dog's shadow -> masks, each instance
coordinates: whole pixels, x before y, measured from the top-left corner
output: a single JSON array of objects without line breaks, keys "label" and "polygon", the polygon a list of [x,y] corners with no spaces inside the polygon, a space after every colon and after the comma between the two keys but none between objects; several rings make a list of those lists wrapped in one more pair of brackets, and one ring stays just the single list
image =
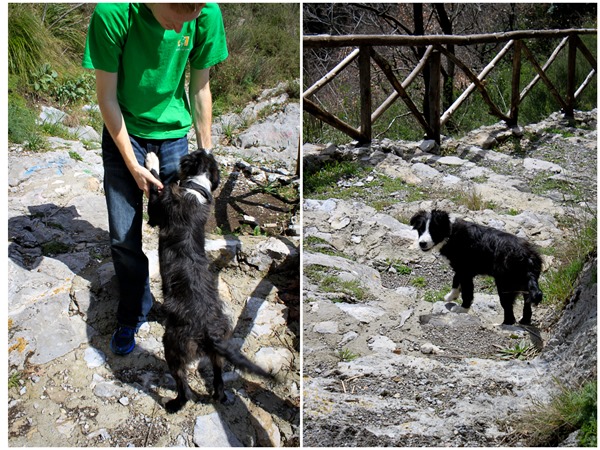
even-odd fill
[{"label": "dog's shadow", "polygon": [[[444,302],[444,308],[448,312],[438,312],[430,314],[426,314],[419,316],[419,321],[421,325],[426,325],[434,322],[438,323],[452,324],[452,326],[469,326],[473,324],[475,320],[479,323],[482,321],[487,322],[490,320],[475,315],[471,315],[470,309],[464,308],[458,303],[451,301]],[[538,350],[542,350],[544,346],[544,342],[541,333],[541,329],[536,325],[525,325],[518,323],[507,325],[497,321],[489,322],[489,324],[505,332],[518,332],[523,331],[527,332],[533,346]],[[498,320],[502,320],[501,315]]]},{"label": "dog's shadow", "polygon": [[[269,269],[248,297],[257,298],[267,298],[269,293],[273,289],[277,289],[280,298],[288,309],[288,318],[287,325],[294,338],[294,353],[299,354],[299,340],[300,336],[299,325],[300,289],[300,262],[299,257],[288,255],[284,261],[280,261],[277,265],[271,265]],[[275,415],[291,423],[299,422],[299,407],[292,405],[290,401],[280,398],[273,391],[263,388],[260,384],[252,383],[252,397],[260,400],[261,407],[271,414]],[[235,209],[240,209],[234,204],[237,200],[230,196],[235,187],[236,177],[231,175],[215,200],[215,215],[218,227],[225,230],[232,228],[226,213],[227,205],[231,206]],[[246,339],[251,328],[250,324],[254,323],[259,308],[253,308],[251,312],[246,306],[239,316],[238,322],[234,324],[232,336],[236,338]],[[226,269],[234,255],[226,251],[213,266],[216,270],[215,279],[219,280],[218,271]],[[224,420],[227,416],[227,405],[218,411]],[[235,403],[246,409],[245,414],[249,417],[250,413],[243,402],[239,400]],[[292,245],[291,241],[284,237],[278,237],[287,245]],[[261,427],[256,420],[253,420],[255,427]],[[260,434],[266,435],[264,428]]]}]

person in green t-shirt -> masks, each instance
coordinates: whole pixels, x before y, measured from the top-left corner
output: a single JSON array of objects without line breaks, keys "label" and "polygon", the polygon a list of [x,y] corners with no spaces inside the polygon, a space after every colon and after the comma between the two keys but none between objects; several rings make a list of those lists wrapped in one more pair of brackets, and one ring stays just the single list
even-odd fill
[{"label": "person in green t-shirt", "polygon": [[[135,4],[131,3],[98,3],[90,21],[83,61],[83,67],[95,70],[98,102],[104,122],[102,145],[104,172],[104,186],[107,203],[112,256],[119,285],[120,298],[117,313],[117,327],[110,344],[113,353],[122,355],[130,353],[135,348],[135,334],[140,325],[145,322],[153,302],[149,286],[148,260],[142,249],[142,209],[144,192],[148,196],[151,184],[160,188],[176,178],[180,158],[188,152],[187,134],[193,125],[199,148],[211,150],[212,98],[209,83],[209,72],[211,67],[227,58],[228,54],[222,17],[218,4],[178,3]],[[156,151],[160,161],[160,180],[155,178],[143,165],[148,151]],[[186,67],[189,62],[189,99],[186,90]]]}]

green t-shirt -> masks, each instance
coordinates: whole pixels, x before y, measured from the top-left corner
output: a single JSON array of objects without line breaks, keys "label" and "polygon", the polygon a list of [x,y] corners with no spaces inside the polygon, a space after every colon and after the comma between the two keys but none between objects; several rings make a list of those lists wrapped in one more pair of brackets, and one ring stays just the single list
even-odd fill
[{"label": "green t-shirt", "polygon": [[162,28],[146,5],[122,3],[98,3],[90,22],[82,66],[118,74],[117,96],[129,134],[134,136],[153,139],[179,138],[186,135],[192,124],[190,108],[185,90],[185,72],[187,61],[194,69],[206,69],[226,59],[228,54],[222,16],[217,4],[208,2],[197,19],[184,23],[180,33]]}]

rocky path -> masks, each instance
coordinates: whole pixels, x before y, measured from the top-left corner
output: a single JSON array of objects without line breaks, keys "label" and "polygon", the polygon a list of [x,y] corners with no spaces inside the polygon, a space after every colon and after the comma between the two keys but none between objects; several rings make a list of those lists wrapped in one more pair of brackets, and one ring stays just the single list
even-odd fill
[{"label": "rocky path", "polygon": [[[571,385],[596,373],[596,301],[595,260],[590,261],[583,283],[564,313],[545,305],[534,310],[534,328],[502,327],[502,311],[491,280],[477,279],[475,302],[468,314],[451,313],[442,298],[451,285],[451,270],[433,254],[425,254],[416,247],[416,234],[407,223],[411,215],[421,209],[440,208],[469,219],[529,238],[543,250],[546,271],[559,263],[561,243],[576,234],[578,224],[596,215],[596,111],[578,114],[575,128],[556,113],[541,124],[508,131],[500,125],[481,129],[458,141],[446,140],[442,145],[442,157],[428,153],[429,143],[379,141],[368,147],[304,146],[305,167],[328,160],[354,160],[371,169],[366,175],[338,181],[338,198],[305,198],[304,202],[303,293],[304,446],[479,446],[522,445],[514,433],[519,416],[535,401],[546,401],[556,389],[556,379]],[[527,349],[514,358],[517,348]]]},{"label": "rocky path", "polygon": [[[300,440],[299,277],[298,184],[296,176],[299,109],[280,86],[244,111],[246,128],[230,127],[228,142],[214,151],[222,170],[223,182],[215,200],[217,214],[209,226],[207,248],[218,278],[218,288],[234,324],[234,338],[244,353],[277,375],[278,383],[269,383],[226,366],[225,381],[234,404],[220,406],[210,401],[211,369],[207,361],[202,362],[200,374],[192,376],[192,388],[200,395],[197,404],[190,403],[178,414],[168,415],[162,404],[175,395],[175,385],[164,360],[160,309],[161,297],[156,231],[144,224],[144,248],[150,260],[152,289],[157,307],[138,334],[136,350],[125,358],[113,355],[107,345],[114,330],[117,288],[108,243],[107,215],[103,191],[101,153],[92,135],[85,143],[53,138],[51,151],[31,154],[18,147],[9,148],[8,213],[8,344],[9,348],[8,437],[9,446],[189,446],[212,447],[235,446],[296,446]],[[217,141],[222,137],[222,120],[213,129]],[[257,114],[268,106],[269,111],[260,121]]]}]

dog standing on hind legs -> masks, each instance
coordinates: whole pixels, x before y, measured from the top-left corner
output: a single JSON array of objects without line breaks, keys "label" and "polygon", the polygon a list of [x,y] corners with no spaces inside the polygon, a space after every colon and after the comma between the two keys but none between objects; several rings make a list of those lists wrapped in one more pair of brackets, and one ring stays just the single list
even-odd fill
[{"label": "dog standing on hind legs", "polygon": [[542,260],[539,254],[529,242],[514,235],[499,230],[458,219],[452,221],[446,212],[434,209],[430,212],[420,211],[411,218],[410,225],[419,233],[418,243],[422,251],[437,249],[442,256],[446,257],[454,271],[451,292],[445,296],[445,301],[452,301],[462,295],[462,308],[470,308],[474,295],[473,278],[477,275],[489,275],[494,277],[504,316],[503,325],[512,325],[516,323],[513,311],[513,302],[520,292],[524,299],[523,316],[519,324],[530,325],[532,317],[532,304],[540,304],[543,294],[539,287],[538,282],[542,267]]},{"label": "dog standing on hind legs", "polygon": [[[270,379],[269,373],[249,360],[238,351],[229,340],[232,332],[230,322],[223,309],[205,251],[205,226],[213,199],[212,193],[219,185],[219,173],[217,164],[213,156],[204,150],[198,150],[183,157],[180,163],[179,182],[169,183],[160,194],[155,186],[151,188],[148,206],[149,225],[159,227],[159,260],[166,317],[163,341],[166,361],[177,386],[177,397],[165,403],[166,410],[171,413],[178,412],[194,395],[187,381],[187,366],[203,355],[209,356],[213,369],[213,399],[223,403],[227,402],[222,375],[223,364],[225,358],[235,366]],[[145,166],[159,179],[159,157],[154,153],[148,153]]]}]

